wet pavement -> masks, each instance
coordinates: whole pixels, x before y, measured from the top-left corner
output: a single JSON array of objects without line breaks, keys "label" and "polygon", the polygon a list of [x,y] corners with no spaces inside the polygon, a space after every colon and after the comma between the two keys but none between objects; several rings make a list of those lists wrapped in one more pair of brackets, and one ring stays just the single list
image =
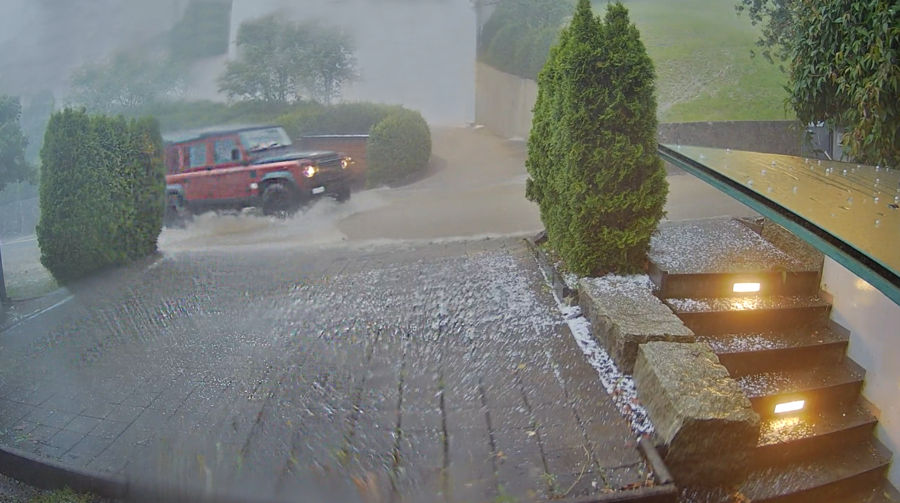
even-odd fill
[{"label": "wet pavement", "polygon": [[506,495],[523,499],[584,496],[643,482],[647,474],[628,429],[572,338],[529,252],[520,240],[510,238],[425,244],[345,245],[304,249],[260,247],[222,252],[175,252],[103,275],[77,288],[73,301],[0,334],[0,442],[75,466],[171,486],[192,485],[254,495],[291,494],[300,484],[346,479],[367,490],[370,500],[401,494],[408,500],[444,498],[450,501],[489,501]]}]

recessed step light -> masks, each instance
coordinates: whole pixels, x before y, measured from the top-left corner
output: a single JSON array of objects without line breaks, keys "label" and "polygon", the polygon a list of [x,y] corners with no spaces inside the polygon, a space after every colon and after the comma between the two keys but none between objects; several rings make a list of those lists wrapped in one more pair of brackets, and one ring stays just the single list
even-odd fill
[{"label": "recessed step light", "polygon": [[774,411],[777,414],[781,413],[797,411],[803,409],[805,404],[805,400],[798,400],[800,401],[795,401],[777,404],[776,405]]},{"label": "recessed step light", "polygon": [[733,283],[733,292],[738,293],[751,293],[760,291],[760,283]]}]

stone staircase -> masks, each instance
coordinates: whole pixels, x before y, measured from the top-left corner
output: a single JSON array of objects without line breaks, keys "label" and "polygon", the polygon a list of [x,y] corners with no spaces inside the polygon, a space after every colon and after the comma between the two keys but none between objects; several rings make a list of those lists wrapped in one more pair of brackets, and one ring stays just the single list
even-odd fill
[{"label": "stone staircase", "polygon": [[[725,491],[684,492],[682,501],[824,502],[898,502],[896,490],[884,479],[892,454],[873,436],[877,421],[864,405],[860,393],[866,372],[846,356],[848,336],[829,326],[830,304],[818,296],[821,261],[812,253],[800,258],[789,255],[762,238],[757,230],[731,219],[681,223],[665,226],[654,240],[650,270],[658,295],[695,334],[699,342],[707,342],[751,401],[752,407],[761,417],[760,439],[752,456],[751,471],[738,488]],[[784,408],[801,407],[798,411],[775,412]],[[759,291],[735,293],[734,289],[755,290]]]}]

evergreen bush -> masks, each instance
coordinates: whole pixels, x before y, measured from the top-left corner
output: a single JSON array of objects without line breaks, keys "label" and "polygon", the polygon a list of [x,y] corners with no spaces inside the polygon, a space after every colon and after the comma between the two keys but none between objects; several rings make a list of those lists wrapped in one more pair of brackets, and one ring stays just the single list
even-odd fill
[{"label": "evergreen bush", "polygon": [[662,217],[668,189],[663,165],[656,153],[656,103],[654,93],[654,69],[637,29],[629,20],[627,9],[621,3],[609,4],[604,21],[593,15],[589,0],[580,0],[571,24],[562,34],[539,78],[539,90],[529,142],[527,198],[538,203],[550,243],[560,254],[570,271],[582,275],[597,275],[609,272],[634,273],[644,271],[650,239]]},{"label": "evergreen bush", "polygon": [[123,264],[156,251],[157,238],[161,232],[165,193],[163,147],[158,125],[154,119],[127,120],[122,117],[90,116],[83,110],[66,109],[52,115],[47,128],[41,153],[40,203],[41,217],[36,231],[43,264],[61,284],[80,279],[106,267]]}]

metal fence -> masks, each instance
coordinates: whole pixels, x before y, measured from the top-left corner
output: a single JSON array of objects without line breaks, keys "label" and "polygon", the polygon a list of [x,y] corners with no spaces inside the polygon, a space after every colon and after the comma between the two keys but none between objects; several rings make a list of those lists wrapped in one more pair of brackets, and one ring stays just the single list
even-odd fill
[{"label": "metal fence", "polygon": [[40,213],[38,198],[33,198],[0,206],[0,239],[7,240],[21,236],[33,235],[38,222]]}]

